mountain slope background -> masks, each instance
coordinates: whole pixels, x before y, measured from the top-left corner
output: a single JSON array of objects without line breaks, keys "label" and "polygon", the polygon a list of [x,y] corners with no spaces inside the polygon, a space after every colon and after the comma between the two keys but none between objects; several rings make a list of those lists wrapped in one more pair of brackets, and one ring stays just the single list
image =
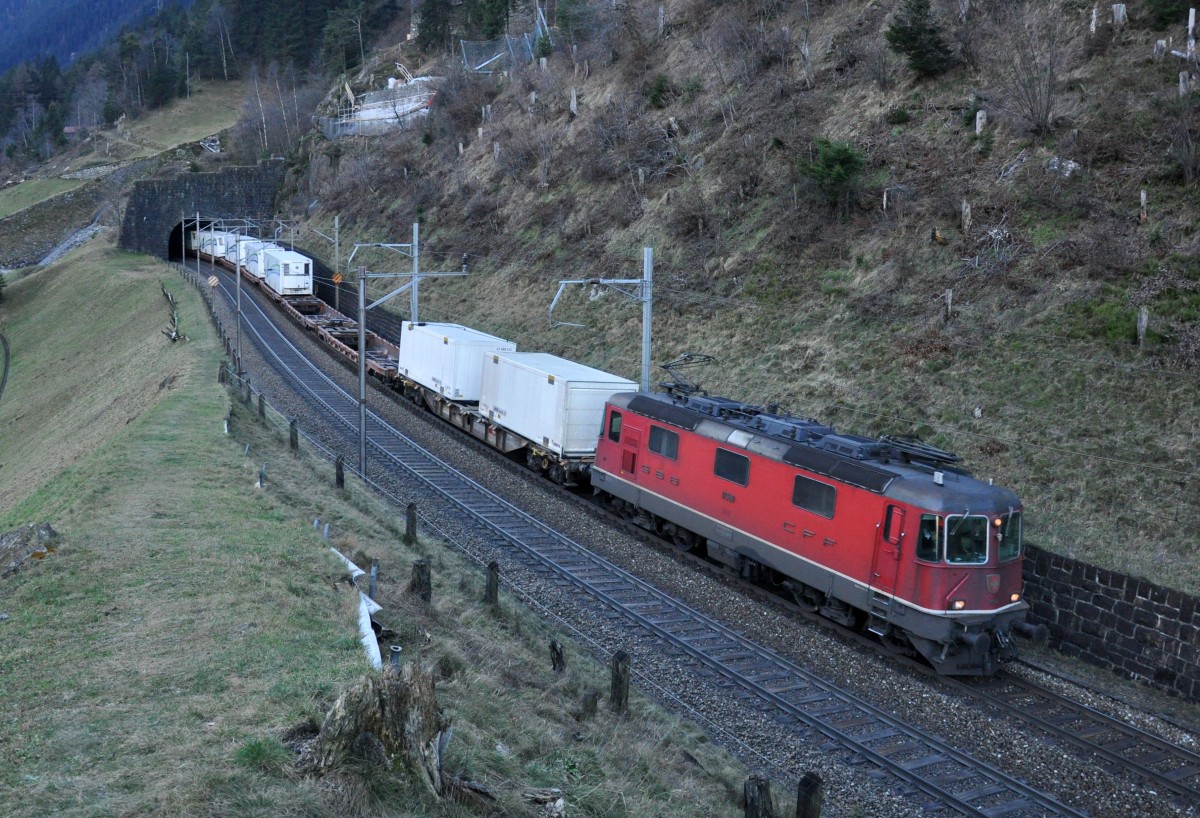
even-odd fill
[{"label": "mountain slope background", "polygon": [[67,66],[75,56],[88,52],[115,38],[124,26],[135,23],[163,5],[163,0],[0,0],[0,73],[21,62],[39,60],[52,55],[61,66]]},{"label": "mountain slope background", "polygon": [[[356,92],[382,86],[396,60],[445,79],[428,119],[385,137],[334,142],[310,135],[293,165],[291,212],[327,233],[338,214],[344,248],[356,241],[406,241],[419,220],[425,269],[456,269],[467,252],[472,275],[422,286],[421,318],[459,322],[637,378],[641,311],[628,299],[603,286],[569,288],[552,318],[578,326],[551,326],[546,313],[560,280],[639,278],[643,246],[655,247],[654,363],[692,352],[714,355],[720,363],[690,373],[714,393],[787,408],[861,434],[912,434],[961,454],[977,475],[1014,487],[1028,504],[1028,538],[1046,548],[1197,591],[1197,354],[1200,349],[1200,209],[1198,205],[1200,114],[1196,93],[1179,94],[1179,73],[1195,63],[1153,53],[1158,38],[1181,42],[1187,15],[1160,29],[1146,3],[1130,4],[1127,24],[1090,27],[1091,5],[1073,2],[972,6],[965,22],[950,4],[934,5],[935,19],[954,56],[949,71],[921,78],[887,47],[885,37],[904,2],[710,4],[694,0],[667,5],[558,3],[553,47],[546,61],[490,75],[465,73],[460,58],[393,46],[345,79]],[[367,269],[392,269],[396,260],[359,254]],[[510,32],[534,30],[528,17],[510,22]],[[1142,308],[1149,320],[1140,345],[1136,323]]]}]

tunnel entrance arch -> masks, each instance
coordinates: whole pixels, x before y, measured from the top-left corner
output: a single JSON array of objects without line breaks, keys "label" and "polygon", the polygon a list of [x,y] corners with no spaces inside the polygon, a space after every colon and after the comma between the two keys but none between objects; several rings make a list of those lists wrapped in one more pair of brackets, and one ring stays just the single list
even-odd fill
[{"label": "tunnel entrance arch", "polygon": [[181,246],[187,222],[200,214],[202,228],[206,219],[270,218],[277,210],[276,201],[284,180],[284,162],[273,159],[255,166],[227,168],[215,173],[185,173],[170,179],[143,180],[135,183],[126,206],[118,244],[122,249],[169,259],[181,256]]},{"label": "tunnel entrance arch", "polygon": [[[166,258],[171,261],[182,261],[187,258],[192,246],[188,236],[197,230],[196,218],[194,216],[177,223],[171,230],[168,238]],[[199,223],[199,230],[206,230],[211,228],[213,223],[211,219],[207,219],[201,216]]]}]

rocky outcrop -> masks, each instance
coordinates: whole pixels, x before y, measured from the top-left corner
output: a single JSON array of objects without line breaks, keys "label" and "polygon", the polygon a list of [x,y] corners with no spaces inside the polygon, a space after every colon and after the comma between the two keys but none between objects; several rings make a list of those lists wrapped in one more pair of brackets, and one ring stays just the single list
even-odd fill
[{"label": "rocky outcrop", "polygon": [[0,535],[0,580],[17,572],[30,559],[40,560],[55,552],[58,535],[49,523],[38,523],[27,525]]}]

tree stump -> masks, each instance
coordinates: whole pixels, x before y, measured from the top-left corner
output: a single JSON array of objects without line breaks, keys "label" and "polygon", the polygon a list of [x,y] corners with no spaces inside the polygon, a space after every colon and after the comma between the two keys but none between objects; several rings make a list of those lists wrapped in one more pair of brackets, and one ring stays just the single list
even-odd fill
[{"label": "tree stump", "polygon": [[391,768],[397,763],[412,771],[417,779],[434,795],[441,794],[441,737],[448,724],[437,705],[432,673],[414,662],[403,665],[398,672],[389,669],[380,675],[367,676],[341,694],[325,718],[316,741],[303,752],[298,764],[304,772],[319,775],[336,773],[353,761]]},{"label": "tree stump", "polygon": [[429,564],[426,560],[418,560],[413,564],[411,577],[408,590],[426,603],[431,602],[431,570]]},{"label": "tree stump", "polygon": [[774,818],[770,790],[769,779],[754,773],[746,781],[744,785],[745,805],[744,818]]}]

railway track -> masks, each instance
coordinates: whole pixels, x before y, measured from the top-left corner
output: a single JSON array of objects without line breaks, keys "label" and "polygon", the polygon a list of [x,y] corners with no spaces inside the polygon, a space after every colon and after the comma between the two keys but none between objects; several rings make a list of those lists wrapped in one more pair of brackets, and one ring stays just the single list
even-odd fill
[{"label": "railway track", "polygon": [[[370,453],[437,492],[508,545],[514,554],[544,573],[549,581],[575,592],[583,592],[605,606],[608,615],[631,624],[640,634],[654,639],[684,667],[726,689],[731,700],[746,702],[784,722],[791,722],[882,768],[923,796],[925,809],[971,816],[1084,816],[1081,812],[967,754],[858,697],[827,682],[624,571],[527,514],[424,450],[369,411],[366,437]],[[357,431],[358,403],[289,342],[254,299],[243,299],[243,318],[247,333],[304,392],[347,429]],[[223,295],[232,299],[231,275],[219,275]]]},{"label": "railway track", "polygon": [[956,689],[979,699],[1010,717],[1027,723],[1052,736],[1055,740],[1096,756],[1104,769],[1130,773],[1162,792],[1170,792],[1185,805],[1200,805],[1200,755],[1148,733],[1090,707],[1042,687],[1027,679],[1007,672],[994,677],[966,682],[949,679],[943,681]]},{"label": "railway track", "polygon": [[[1097,709],[1046,688],[1026,678],[1003,670],[995,676],[964,679],[939,675],[927,665],[883,647],[878,641],[862,633],[851,631],[803,608],[771,591],[742,583],[761,599],[871,651],[878,653],[937,684],[1038,730],[1058,743],[1095,758],[1098,765],[1108,773],[1139,779],[1161,793],[1170,793],[1181,807],[1200,807],[1200,754],[1115,718]],[[728,572],[697,556],[675,553],[694,567],[727,578]],[[628,522],[613,518],[634,533],[647,534]],[[672,549],[671,544],[663,542],[663,549]]]}]

